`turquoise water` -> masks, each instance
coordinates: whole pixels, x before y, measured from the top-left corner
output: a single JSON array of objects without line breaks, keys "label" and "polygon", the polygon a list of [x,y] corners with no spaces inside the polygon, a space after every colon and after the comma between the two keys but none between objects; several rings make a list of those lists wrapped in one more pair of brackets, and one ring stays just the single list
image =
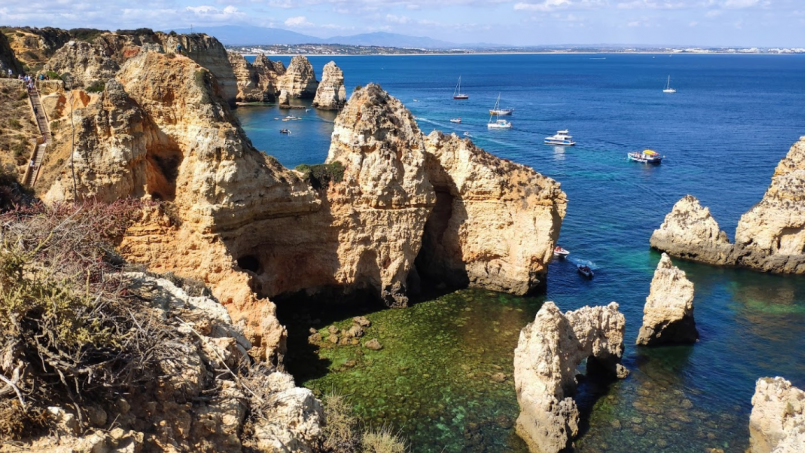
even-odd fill
[{"label": "turquoise water", "polygon": [[[779,374],[805,387],[805,277],[786,277],[679,262],[696,287],[696,318],[702,339],[694,346],[646,350],[633,347],[652,273],[659,257],[648,249],[649,236],[677,200],[688,192],[700,198],[731,237],[741,214],[761,199],[778,161],[805,130],[805,56],[605,55],[605,61],[586,55],[502,55],[492,56],[335,57],[345,73],[348,92],[356,85],[377,81],[416,115],[422,131],[470,132],[475,142],[490,152],[530,166],[560,181],[570,200],[559,244],[571,251],[570,261],[551,264],[544,297],[524,299],[468,290],[425,301],[408,310],[371,312],[375,336],[397,335],[370,363],[359,359],[350,369],[336,363],[360,355],[353,346],[325,347],[310,353],[320,366],[313,372],[296,360],[297,378],[314,389],[340,388],[350,392],[361,413],[380,422],[389,421],[415,441],[414,451],[508,451],[521,449],[507,422],[517,417],[512,379],[499,384],[487,378],[493,368],[511,377],[510,361],[520,327],[532,319],[542,300],[554,300],[563,310],[617,300],[627,318],[626,364],[634,373],[627,379],[608,386],[591,383],[581,386],[586,425],[577,443],[577,451],[650,451],[699,452],[711,447],[740,453],[746,447],[748,412],[756,378]],[[333,115],[311,110],[298,122],[276,121],[283,113],[269,106],[237,109],[238,116],[252,141],[288,166],[320,162],[326,157]],[[424,353],[446,356],[450,360],[417,363],[414,367],[420,374],[406,390],[405,400],[371,397],[372,393],[391,393],[402,372],[390,364]],[[485,122],[499,92],[502,106],[515,108],[512,131],[486,131]],[[627,151],[649,147],[668,156],[660,167],[649,167],[625,161]],[[542,146],[543,137],[567,127],[579,144],[573,148]],[[581,279],[574,271],[573,262],[590,262],[597,272],[592,282]],[[473,324],[474,341],[453,321],[457,307],[468,308],[465,325]],[[323,317],[317,307],[315,328],[352,316],[336,311]],[[459,74],[469,101],[453,101],[450,97]],[[430,344],[427,339],[438,325],[451,326],[443,340]],[[289,321],[292,336],[305,337],[307,326]],[[671,96],[661,92],[668,74],[678,92]],[[312,57],[317,72],[330,58]],[[462,363],[483,369],[468,377]],[[425,325],[420,331],[399,327],[411,323]],[[293,136],[279,136],[281,127],[293,128]],[[460,116],[463,124],[454,126],[447,119]],[[428,388],[426,382],[439,383],[439,390]],[[506,307],[519,316],[503,315]],[[505,328],[486,322],[497,319]],[[297,309],[279,306],[281,313]]]}]

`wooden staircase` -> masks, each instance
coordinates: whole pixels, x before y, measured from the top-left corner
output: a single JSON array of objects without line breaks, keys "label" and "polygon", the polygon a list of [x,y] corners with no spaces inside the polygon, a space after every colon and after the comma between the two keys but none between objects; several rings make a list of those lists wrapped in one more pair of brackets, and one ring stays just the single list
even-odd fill
[{"label": "wooden staircase", "polygon": [[52,142],[52,136],[49,127],[49,121],[41,102],[40,93],[34,84],[34,88],[28,90],[28,96],[33,114],[40,132],[40,136],[32,153],[24,175],[22,181],[23,185],[33,187],[37,181],[44,158],[46,153],[47,145]]}]

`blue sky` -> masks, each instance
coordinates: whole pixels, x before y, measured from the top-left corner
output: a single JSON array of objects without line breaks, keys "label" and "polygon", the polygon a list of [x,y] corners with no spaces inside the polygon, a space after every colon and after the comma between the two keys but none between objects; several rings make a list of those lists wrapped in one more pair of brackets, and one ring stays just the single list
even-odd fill
[{"label": "blue sky", "polygon": [[186,28],[190,26],[244,24],[282,28],[321,37],[382,31],[429,37],[460,43],[483,42],[522,45],[560,44],[654,44],[720,46],[760,46],[805,47],[805,0],[422,0],[219,0],[195,1],[173,0],[156,1],[108,0],[103,1],[71,0],[3,0],[0,4],[0,25],[58,26],[63,28],[88,27],[110,29],[147,27],[157,29]]}]

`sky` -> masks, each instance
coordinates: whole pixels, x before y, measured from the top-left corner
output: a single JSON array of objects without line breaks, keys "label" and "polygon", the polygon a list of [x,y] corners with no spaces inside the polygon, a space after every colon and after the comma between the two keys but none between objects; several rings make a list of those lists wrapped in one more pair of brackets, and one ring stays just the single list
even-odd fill
[{"label": "sky", "polygon": [[429,37],[455,43],[491,43],[516,45],[599,44],[767,47],[805,47],[805,0],[440,0],[295,0],[126,0],[1,0],[0,5],[0,25],[53,26],[63,28],[89,27],[113,30],[145,27],[160,30],[219,25],[249,25],[282,28],[323,38],[379,31]]}]

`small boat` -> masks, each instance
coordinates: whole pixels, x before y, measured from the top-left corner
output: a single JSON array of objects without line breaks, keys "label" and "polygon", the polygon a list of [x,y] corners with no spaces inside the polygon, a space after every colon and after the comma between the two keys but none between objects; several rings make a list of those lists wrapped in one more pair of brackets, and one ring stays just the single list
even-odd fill
[{"label": "small boat", "polygon": [[456,87],[454,91],[453,99],[460,100],[466,100],[470,97],[469,96],[461,93],[461,76],[460,76]]},{"label": "small boat", "polygon": [[469,133],[471,132],[466,131],[462,134],[466,137],[471,137],[473,136]]},{"label": "small boat", "polygon": [[500,99],[500,93],[499,95],[496,103],[496,107],[490,110],[490,114],[492,115],[505,116],[509,116],[513,114],[514,109],[506,109],[500,108],[498,107]]},{"label": "small boat", "polygon": [[553,254],[559,257],[565,257],[570,254],[570,252],[563,248],[559,246],[556,246],[553,252]]},{"label": "small boat", "polygon": [[490,129],[511,129],[512,123],[504,119],[499,119],[497,113],[492,113],[499,110],[499,97],[495,104],[492,110],[490,110],[490,117],[487,126]]},{"label": "small boat", "polygon": [[292,132],[288,129],[281,129],[280,132],[281,134],[285,134],[290,135],[291,133]]},{"label": "small boat", "polygon": [[572,140],[572,136],[568,135],[570,131],[566,130],[559,130],[555,135],[544,138],[544,144],[549,145],[574,146],[576,143]]},{"label": "small boat", "polygon": [[453,118],[448,120],[451,122],[452,123],[461,123],[461,118]]},{"label": "small boat", "polygon": [[642,151],[638,151],[627,153],[627,158],[632,161],[643,163],[654,164],[660,164],[664,157],[655,151],[648,149]]},{"label": "small boat", "polygon": [[667,84],[665,89],[662,91],[665,93],[676,93],[676,90],[670,87],[670,75],[669,75],[667,80]]},{"label": "small boat", "polygon": [[416,99],[413,99],[413,102],[420,102]]},{"label": "small boat", "polygon": [[593,271],[592,270],[589,266],[585,265],[578,265],[577,268],[578,272],[585,277],[591,279],[594,275]]}]

